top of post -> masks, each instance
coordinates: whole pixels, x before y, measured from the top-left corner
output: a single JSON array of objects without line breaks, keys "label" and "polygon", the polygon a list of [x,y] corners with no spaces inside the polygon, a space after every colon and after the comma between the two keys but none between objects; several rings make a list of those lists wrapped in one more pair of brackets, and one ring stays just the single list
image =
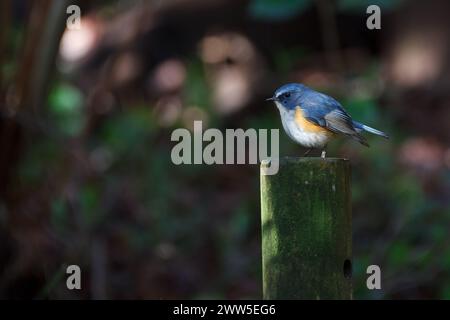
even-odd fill
[{"label": "top of post", "polygon": [[308,163],[330,163],[343,162],[347,162],[350,160],[346,158],[325,157],[327,158],[315,157],[299,157],[285,156],[287,157],[282,157],[278,159],[265,159],[261,161],[261,165],[262,167],[266,167],[269,165],[271,161],[278,161],[280,165],[291,163],[291,164]]}]

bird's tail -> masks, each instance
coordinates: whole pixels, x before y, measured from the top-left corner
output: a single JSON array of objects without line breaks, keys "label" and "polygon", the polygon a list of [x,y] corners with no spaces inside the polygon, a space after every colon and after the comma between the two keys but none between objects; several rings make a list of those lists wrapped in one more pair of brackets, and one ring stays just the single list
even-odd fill
[{"label": "bird's tail", "polygon": [[381,136],[387,139],[390,137],[385,133],[381,131],[365,125],[361,123],[354,121],[353,120],[353,125],[356,130],[360,132],[362,131],[366,131],[371,133],[377,135]]}]

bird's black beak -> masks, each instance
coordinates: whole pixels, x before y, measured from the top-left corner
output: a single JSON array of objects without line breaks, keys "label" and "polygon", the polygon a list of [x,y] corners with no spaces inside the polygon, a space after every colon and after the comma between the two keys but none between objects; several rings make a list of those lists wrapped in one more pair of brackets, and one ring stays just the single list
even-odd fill
[{"label": "bird's black beak", "polygon": [[276,101],[276,97],[269,97],[271,98],[267,98],[266,101]]}]

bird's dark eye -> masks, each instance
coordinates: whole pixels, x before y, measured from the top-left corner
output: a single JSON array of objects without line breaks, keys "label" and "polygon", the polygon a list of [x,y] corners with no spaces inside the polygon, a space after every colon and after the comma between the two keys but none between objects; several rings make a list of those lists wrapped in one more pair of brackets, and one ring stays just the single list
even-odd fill
[{"label": "bird's dark eye", "polygon": [[290,93],[286,93],[285,96],[287,98],[288,98],[292,95]]}]

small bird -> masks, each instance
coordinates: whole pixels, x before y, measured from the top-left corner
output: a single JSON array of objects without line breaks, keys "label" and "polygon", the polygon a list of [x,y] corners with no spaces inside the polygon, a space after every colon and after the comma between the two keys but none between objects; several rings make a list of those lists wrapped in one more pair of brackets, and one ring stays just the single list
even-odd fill
[{"label": "small bird", "polygon": [[322,150],[321,158],[325,158],[326,153],[325,149],[328,142],[338,134],[343,134],[352,138],[365,146],[369,146],[366,139],[360,133],[364,131],[387,138],[389,136],[383,132],[352,120],[351,116],[347,113],[338,101],[331,97],[316,91],[302,84],[292,83],[281,86],[276,90],[274,96],[265,100],[274,101],[279,110],[284,130],[291,139],[308,149],[304,155],[305,157],[314,147]]}]

